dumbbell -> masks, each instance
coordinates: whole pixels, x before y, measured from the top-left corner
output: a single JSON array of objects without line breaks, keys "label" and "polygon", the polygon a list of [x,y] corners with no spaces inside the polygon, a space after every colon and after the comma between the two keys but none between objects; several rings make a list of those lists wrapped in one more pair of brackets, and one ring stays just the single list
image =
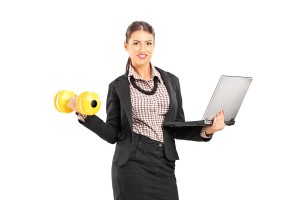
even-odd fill
[{"label": "dumbbell", "polygon": [[[82,114],[87,115],[92,115],[96,114],[99,110],[101,105],[101,102],[99,97],[96,93],[87,91],[86,92],[82,92],[77,98],[76,103],[76,107],[78,111]],[[76,95],[73,91],[67,90],[60,90],[55,96],[54,101],[54,105],[57,111],[64,113],[70,113],[74,111],[67,106],[69,101],[71,97],[76,97]]]}]

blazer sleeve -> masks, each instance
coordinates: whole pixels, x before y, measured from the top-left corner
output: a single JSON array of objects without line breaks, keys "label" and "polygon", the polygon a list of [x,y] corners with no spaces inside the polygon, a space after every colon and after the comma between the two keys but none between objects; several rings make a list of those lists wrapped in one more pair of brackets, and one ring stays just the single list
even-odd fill
[{"label": "blazer sleeve", "polygon": [[[201,131],[203,127],[178,127],[174,128],[174,137],[177,139],[187,140],[198,141],[204,141],[206,142],[211,140],[211,138],[205,138],[201,137]],[[175,121],[183,122],[185,121],[185,117],[183,108],[182,101],[181,91],[179,79],[176,76],[174,79],[176,88],[175,86],[177,105],[177,111]]]},{"label": "blazer sleeve", "polygon": [[113,82],[109,86],[109,88],[107,98],[106,110],[107,114],[107,118],[106,123],[96,115],[88,116],[87,117],[84,122],[78,120],[80,124],[81,124],[93,132],[106,141],[112,144],[116,143],[118,139],[121,134],[120,127],[120,104],[118,96],[116,93]]}]

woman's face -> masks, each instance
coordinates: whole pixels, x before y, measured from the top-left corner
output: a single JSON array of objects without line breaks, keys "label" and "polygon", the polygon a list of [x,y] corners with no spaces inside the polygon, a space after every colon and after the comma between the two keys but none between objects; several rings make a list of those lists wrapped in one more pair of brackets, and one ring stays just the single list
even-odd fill
[{"label": "woman's face", "polygon": [[128,41],[124,43],[125,48],[128,52],[131,59],[131,62],[133,66],[137,67],[139,66],[148,65],[153,54],[154,46],[154,40],[153,35],[149,33],[142,30],[138,31],[136,31],[132,33]]}]

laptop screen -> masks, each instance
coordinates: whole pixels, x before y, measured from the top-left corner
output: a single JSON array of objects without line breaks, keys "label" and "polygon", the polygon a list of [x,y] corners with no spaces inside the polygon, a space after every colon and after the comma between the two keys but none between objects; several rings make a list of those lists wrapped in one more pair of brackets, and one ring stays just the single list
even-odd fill
[{"label": "laptop screen", "polygon": [[223,109],[225,117],[225,121],[234,121],[242,103],[245,96],[252,81],[252,77],[233,76],[223,75],[220,78],[208,105],[202,119],[207,121],[211,121],[218,112]]}]

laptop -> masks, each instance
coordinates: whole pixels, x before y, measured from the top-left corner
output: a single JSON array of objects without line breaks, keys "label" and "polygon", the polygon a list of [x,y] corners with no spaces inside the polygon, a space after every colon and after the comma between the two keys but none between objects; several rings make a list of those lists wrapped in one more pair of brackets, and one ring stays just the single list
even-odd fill
[{"label": "laptop", "polygon": [[211,125],[214,117],[220,110],[224,109],[224,115],[225,119],[224,120],[226,125],[230,126],[235,124],[235,119],[248,90],[253,78],[251,77],[236,76],[222,75],[219,80],[217,85],[211,98],[204,114],[202,120],[195,121],[177,122],[166,122],[162,125],[165,127],[174,127],[197,126],[204,126]]}]

